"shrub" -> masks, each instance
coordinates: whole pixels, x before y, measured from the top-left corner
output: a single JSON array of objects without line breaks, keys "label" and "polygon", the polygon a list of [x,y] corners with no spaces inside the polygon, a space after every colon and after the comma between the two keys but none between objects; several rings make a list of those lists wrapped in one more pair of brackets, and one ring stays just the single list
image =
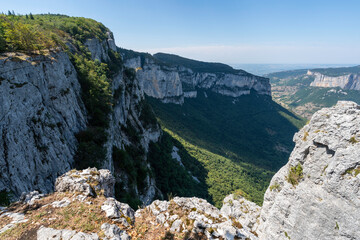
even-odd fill
[{"label": "shrub", "polygon": [[0,206],[6,206],[10,205],[11,201],[11,193],[6,190],[2,190],[1,192],[0,190]]},{"label": "shrub", "polygon": [[304,141],[306,141],[308,136],[309,136],[309,133],[306,131],[305,130],[304,135],[302,139]]},{"label": "shrub", "polygon": [[288,175],[286,178],[286,180],[294,186],[298,185],[299,181],[303,178],[303,169],[301,164],[300,163],[290,168]]},{"label": "shrub", "polygon": [[277,182],[276,182],[268,188],[270,188],[270,191],[276,190],[279,191],[281,190],[280,184]]},{"label": "shrub", "polygon": [[157,123],[157,120],[155,115],[150,105],[144,100],[139,103],[140,107],[140,113],[139,120],[143,123],[145,127],[156,127]]},{"label": "shrub", "polygon": [[353,144],[358,143],[358,140],[354,137],[356,136],[354,136],[350,138],[349,142]]}]

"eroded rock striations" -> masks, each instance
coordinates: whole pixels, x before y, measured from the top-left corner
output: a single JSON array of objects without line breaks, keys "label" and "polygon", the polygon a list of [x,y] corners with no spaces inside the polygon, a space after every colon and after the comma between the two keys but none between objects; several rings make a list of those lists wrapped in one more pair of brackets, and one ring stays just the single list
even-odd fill
[{"label": "eroded rock striations", "polygon": [[287,164],[272,178],[270,185],[265,194],[263,206],[261,212],[261,220],[258,233],[261,239],[358,239],[360,232],[359,226],[360,222],[360,174],[360,106],[353,102],[345,102],[339,101],[335,107],[323,109],[315,113],[310,122],[293,137],[296,144]]},{"label": "eroded rock striations", "polygon": [[21,59],[23,55],[10,54],[6,57],[0,60],[0,150],[0,190],[11,190],[17,197],[23,192],[28,192],[36,189],[47,193],[52,190],[56,177],[71,169],[76,148],[77,142],[75,134],[86,127],[86,112],[80,96],[81,91],[76,72],[67,54],[61,52],[47,56],[40,56]]},{"label": "eroded rock striations", "polygon": [[197,96],[196,88],[210,89],[215,92],[223,95],[235,97],[248,94],[252,91],[256,91],[258,94],[271,95],[271,88],[269,79],[253,75],[241,70],[235,70],[228,66],[233,71],[229,72],[215,72],[197,71],[181,65],[168,64],[167,62],[163,62],[148,54],[137,53],[141,56],[137,56],[133,54],[129,55],[125,49],[123,54],[125,61],[125,66],[131,68],[136,69],[138,79],[145,93],[149,96],[160,99],[166,103],[170,102],[175,103],[182,104],[186,97],[192,98]]},{"label": "eroded rock striations", "polygon": [[[74,167],[74,157],[78,144],[76,134],[86,129],[88,122],[88,118],[81,94],[82,89],[75,69],[67,54],[61,51],[43,56],[29,56],[19,53],[4,53],[0,60],[0,162],[0,192],[5,191],[12,192],[14,197],[19,197],[22,193],[35,190],[45,193],[51,192],[56,178]],[[122,64],[112,76],[111,87],[114,101],[107,130],[107,141],[104,147],[106,151],[106,159],[103,160],[102,167],[108,169],[114,174],[116,181],[121,183],[125,190],[133,191],[144,202],[152,200],[157,192],[154,179],[147,174],[143,189],[139,189],[136,185],[128,183],[128,172],[114,168],[113,148],[122,149],[131,145],[143,149],[141,160],[146,168],[150,168],[146,160],[149,142],[158,140],[161,131],[157,123],[148,124],[146,116],[142,116],[144,98],[144,94],[137,78],[125,73]],[[110,53],[116,50],[112,33],[107,32],[108,39],[101,42],[97,39],[88,39],[85,44],[94,60],[106,62],[111,60]],[[74,52],[78,51],[74,46],[70,45],[70,49]],[[136,143],[131,134],[138,136]]]},{"label": "eroded rock striations", "polygon": [[314,76],[315,78],[313,82],[311,82],[310,86],[319,87],[339,87],[346,90],[360,90],[360,74],[355,74],[355,73],[338,76],[328,76],[317,72],[313,72],[309,70],[306,75]]}]

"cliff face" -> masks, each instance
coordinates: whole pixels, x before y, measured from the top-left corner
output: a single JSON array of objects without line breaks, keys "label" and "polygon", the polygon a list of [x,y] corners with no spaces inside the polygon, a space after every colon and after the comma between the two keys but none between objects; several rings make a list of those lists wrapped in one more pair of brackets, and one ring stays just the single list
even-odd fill
[{"label": "cliff face", "polygon": [[185,84],[190,90],[192,89],[201,88],[210,89],[215,92],[227,96],[238,97],[242,95],[250,94],[250,90],[254,90],[259,94],[267,95],[271,95],[271,87],[268,79],[249,74],[237,73],[239,74],[225,73],[217,73],[195,72],[188,68],[178,67],[181,82]]},{"label": "cliff face", "polygon": [[360,90],[360,75],[358,74],[345,74],[347,75],[332,77],[334,76],[327,76],[317,72],[308,71],[306,75],[315,76],[315,78],[313,82],[311,82],[310,86],[319,87],[339,87],[346,90]]},{"label": "cliff face", "polygon": [[[10,53],[0,59],[0,92],[1,96],[0,115],[0,168],[0,191],[4,190],[13,192],[16,197],[23,192],[34,190],[45,192],[52,191],[54,180],[61,174],[73,168],[75,155],[78,143],[75,134],[87,128],[87,114],[81,96],[81,89],[76,71],[67,54],[60,52],[45,56],[29,57],[22,54]],[[146,161],[146,155],[150,141],[157,141],[160,135],[160,129],[157,124],[147,124],[145,119],[141,119],[144,97],[142,88],[137,79],[125,75],[123,67],[119,66],[120,71],[112,77],[112,89],[114,102],[110,116],[109,127],[107,131],[107,141],[105,145],[107,156],[103,163],[103,167],[111,170],[115,176],[118,183],[122,185],[124,191],[134,191],[139,198],[144,201],[152,200],[156,193],[155,182],[148,174],[141,189],[129,185],[127,172],[114,167],[113,148],[123,149],[127,146],[133,146],[144,150],[141,160],[150,172],[150,167]],[[85,44],[90,52],[93,59],[106,62],[110,60],[109,51],[116,49],[112,37],[112,33],[108,33],[109,39],[101,42],[97,39],[88,39]],[[137,137],[135,142],[129,132],[130,128],[134,131]]]},{"label": "cliff face", "polygon": [[146,58],[143,64],[141,62],[141,57],[137,57],[128,60],[125,62],[125,66],[131,68],[136,69],[136,73],[141,89],[149,96],[161,99],[165,102],[183,103],[183,92],[182,85],[180,79],[179,73],[173,68],[157,65],[152,59]]},{"label": "cliff face", "polygon": [[309,124],[293,137],[296,144],[287,164],[276,174],[271,181],[269,189],[265,193],[264,201],[261,213],[261,220],[259,229],[260,239],[357,239],[360,234],[359,228],[360,200],[360,194],[359,190],[360,184],[360,147],[360,120],[360,106],[352,102],[340,102],[335,107],[323,109],[314,114]]},{"label": "cliff face", "polygon": [[0,60],[0,96],[1,100],[0,111],[0,131],[1,135],[0,142],[1,147],[0,156],[0,189],[12,190],[17,195],[35,189],[47,192],[52,190],[53,183],[57,176],[69,170],[73,162],[73,156],[76,150],[77,141],[74,134],[86,127],[86,113],[80,95],[80,87],[75,70],[68,57],[64,52],[47,56],[32,57],[23,60],[13,54]]},{"label": "cliff face", "polygon": [[154,58],[150,56],[138,56],[125,59],[125,66],[136,69],[137,71],[137,76],[144,91],[147,95],[155,98],[162,99],[163,102],[171,102],[181,104],[183,103],[185,97],[196,97],[197,93],[196,88],[201,88],[210,89],[215,92],[227,96],[238,97],[245,94],[250,94],[251,89],[255,91],[259,94],[271,95],[271,87],[268,79],[266,78],[256,76],[242,71],[231,73],[222,72],[216,73],[195,71],[189,68],[179,65],[170,65],[165,62],[158,61]]}]

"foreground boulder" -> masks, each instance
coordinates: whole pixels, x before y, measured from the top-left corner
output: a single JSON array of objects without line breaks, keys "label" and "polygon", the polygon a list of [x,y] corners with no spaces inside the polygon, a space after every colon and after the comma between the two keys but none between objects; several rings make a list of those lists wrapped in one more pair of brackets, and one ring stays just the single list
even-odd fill
[{"label": "foreground boulder", "polygon": [[323,109],[314,114],[310,122],[294,136],[295,146],[288,163],[274,176],[265,195],[262,209],[259,236],[263,240],[281,239],[359,239],[360,233],[360,174],[360,106],[352,102],[339,102],[335,107]]},{"label": "foreground boulder", "polygon": [[108,170],[98,170],[94,167],[80,171],[72,170],[57,179],[55,188],[56,192],[48,195],[40,194],[36,191],[23,194],[19,202],[13,204],[9,207],[0,209],[0,239],[13,240],[19,239],[36,240],[64,239],[75,240],[96,240],[100,239],[113,240],[130,240],[128,233],[132,228],[135,220],[134,215],[134,210],[127,204],[119,202],[113,198],[107,196],[113,196],[114,186],[114,179]]},{"label": "foreground boulder", "polygon": [[114,197],[114,188],[115,180],[110,171],[105,169],[99,170],[95,168],[89,168],[81,171],[73,170],[66,173],[57,179],[55,185],[55,192],[77,192],[82,193],[88,196],[104,195],[106,197]]},{"label": "foreground boulder", "polygon": [[[176,239],[249,239],[257,239],[256,235],[248,228],[240,223],[233,217],[224,212],[223,213],[205,200],[196,197],[190,198],[175,197],[175,198],[169,201],[162,201],[156,200],[150,205],[143,209],[138,210],[135,215],[136,217],[137,224],[146,224],[150,225],[150,232],[160,228],[164,231],[168,231]],[[155,223],[152,230],[151,226],[151,222]],[[146,237],[145,233],[142,237]]]}]

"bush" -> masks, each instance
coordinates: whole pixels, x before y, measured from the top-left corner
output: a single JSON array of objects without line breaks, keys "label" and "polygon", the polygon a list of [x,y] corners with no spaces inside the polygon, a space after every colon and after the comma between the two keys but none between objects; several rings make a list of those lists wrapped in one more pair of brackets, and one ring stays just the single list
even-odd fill
[{"label": "bush", "polygon": [[2,190],[1,192],[0,190],[0,206],[6,206],[10,205],[11,201],[11,196],[12,194],[6,190]]},{"label": "bush", "polygon": [[303,180],[303,169],[301,164],[300,163],[290,168],[288,175],[286,178],[286,180],[294,186],[298,185],[299,182],[302,178]]},{"label": "bush", "polygon": [[157,120],[155,115],[150,105],[144,100],[139,103],[140,107],[140,113],[139,120],[143,123],[144,127],[149,127],[153,128],[157,126]]}]

